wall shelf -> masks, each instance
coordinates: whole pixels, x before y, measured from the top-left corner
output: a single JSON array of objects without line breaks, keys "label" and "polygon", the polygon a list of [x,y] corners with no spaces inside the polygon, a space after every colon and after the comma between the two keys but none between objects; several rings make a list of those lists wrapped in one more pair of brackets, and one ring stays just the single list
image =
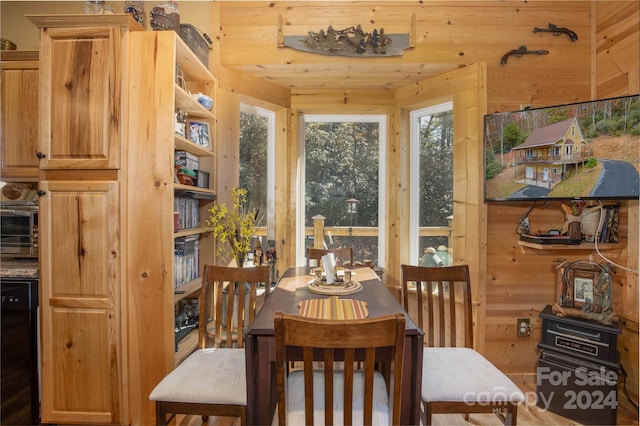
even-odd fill
[{"label": "wall shelf", "polygon": [[[203,278],[199,277],[180,286],[174,289],[174,299],[174,304],[183,299],[188,298],[194,295],[201,289],[202,283],[202,279]],[[184,293],[175,293],[178,289],[180,291],[184,291]]]},{"label": "wall shelf", "polygon": [[178,134],[174,135],[175,143],[175,149],[189,152],[199,157],[210,157],[214,156],[214,152],[210,149],[203,146],[197,144]]},{"label": "wall shelf", "polygon": [[[591,251],[595,250],[595,243],[590,243],[584,242],[580,244],[544,244],[534,243],[523,241],[518,241],[518,245],[534,249],[541,250],[587,250]],[[622,249],[624,245],[616,243],[598,243],[598,250],[609,250]]]}]

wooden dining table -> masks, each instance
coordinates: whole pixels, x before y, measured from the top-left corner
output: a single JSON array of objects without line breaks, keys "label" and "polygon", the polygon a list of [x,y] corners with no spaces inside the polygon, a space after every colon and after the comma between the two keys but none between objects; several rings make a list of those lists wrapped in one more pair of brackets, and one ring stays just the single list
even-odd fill
[{"label": "wooden dining table", "polygon": [[[258,314],[245,332],[245,345],[247,392],[247,425],[271,424],[278,398],[276,389],[275,368],[274,314],[279,311],[286,313],[299,314],[299,306],[303,300],[328,298],[333,296],[317,294],[308,290],[305,286],[313,279],[306,267],[293,267],[287,269]],[[339,299],[352,299],[365,302],[369,317],[377,317],[401,312],[406,316],[406,328],[402,384],[401,423],[405,425],[418,425],[420,420],[423,338],[423,333],[373,270],[367,267],[355,268],[353,279],[361,284],[362,288],[359,292],[343,296]]]}]

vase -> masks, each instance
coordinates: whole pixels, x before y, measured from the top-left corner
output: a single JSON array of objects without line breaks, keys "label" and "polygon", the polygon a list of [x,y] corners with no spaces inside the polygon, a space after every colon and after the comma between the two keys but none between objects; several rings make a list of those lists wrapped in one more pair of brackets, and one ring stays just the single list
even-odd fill
[{"label": "vase", "polygon": [[246,253],[237,253],[235,257],[237,267],[243,267],[246,259],[247,255]]}]

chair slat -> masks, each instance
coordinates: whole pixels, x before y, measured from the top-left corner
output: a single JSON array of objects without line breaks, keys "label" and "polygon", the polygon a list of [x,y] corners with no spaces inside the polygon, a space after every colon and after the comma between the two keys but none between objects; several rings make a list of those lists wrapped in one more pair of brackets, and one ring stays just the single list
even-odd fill
[{"label": "chair slat", "polygon": [[[456,296],[458,292],[457,286],[450,284],[452,283],[447,282],[449,290],[449,311],[450,321],[449,319],[450,327],[450,340],[452,346],[456,344],[452,342],[457,342],[457,333]],[[444,293],[442,293],[443,297],[444,299]]]},{"label": "chair slat", "polygon": [[344,386],[346,391],[344,393],[344,407],[343,420],[345,425],[353,423],[352,415],[353,413],[353,398],[354,376],[355,354],[355,349],[345,349],[344,369],[345,375],[344,379],[345,381]]},{"label": "chair slat", "polygon": [[305,385],[304,389],[305,397],[305,418],[313,418],[314,408],[314,391],[313,374],[314,370],[313,365],[313,348],[304,348],[303,352],[304,368],[304,379]]},{"label": "chair slat", "polygon": [[[434,345],[435,332],[434,324],[434,310],[429,308],[428,313],[428,343],[430,347]],[[427,296],[427,306],[433,306],[433,302],[432,283],[424,280]],[[418,312],[423,313],[422,301],[423,301],[421,296],[418,300]],[[419,280],[416,282],[420,285],[421,289],[423,281]],[[424,330],[424,324],[419,326]]]}]

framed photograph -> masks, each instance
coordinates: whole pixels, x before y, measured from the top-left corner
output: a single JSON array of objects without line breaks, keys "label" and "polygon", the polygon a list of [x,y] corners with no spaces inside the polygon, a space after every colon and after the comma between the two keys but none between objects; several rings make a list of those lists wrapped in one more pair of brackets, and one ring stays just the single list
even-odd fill
[{"label": "framed photograph", "polygon": [[211,148],[210,137],[210,133],[209,124],[205,122],[191,121],[189,123],[189,139],[193,142],[206,148]]},{"label": "framed photograph", "polygon": [[589,303],[593,302],[593,279],[587,278],[576,277],[574,280],[574,302]]},{"label": "framed photograph", "polygon": [[557,290],[558,302],[561,307],[572,308],[578,309],[594,313],[602,312],[603,296],[606,293],[610,295],[606,298],[611,299],[610,290],[611,282],[605,269],[598,263],[586,260],[580,260],[571,262],[566,260],[556,263],[557,275]]}]

